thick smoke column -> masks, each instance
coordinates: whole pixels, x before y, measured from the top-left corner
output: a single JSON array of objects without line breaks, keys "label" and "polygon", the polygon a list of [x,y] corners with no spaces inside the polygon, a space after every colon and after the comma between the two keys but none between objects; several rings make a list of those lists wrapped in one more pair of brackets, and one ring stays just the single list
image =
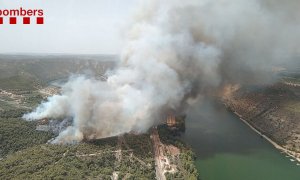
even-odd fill
[{"label": "thick smoke column", "polygon": [[[67,142],[112,136],[131,131],[143,132],[160,121],[160,117],[164,111],[181,109],[189,99],[210,90],[218,89],[223,83],[233,83],[270,82],[270,77],[266,71],[274,63],[279,62],[288,55],[299,52],[299,15],[294,7],[300,4],[295,1],[283,2],[279,1],[233,0],[192,0],[185,2],[178,0],[159,0],[148,3],[142,7],[130,26],[127,38],[127,44],[122,53],[120,65],[112,72],[108,73],[108,78],[106,82],[84,77],[71,78],[63,87],[61,95],[55,95],[39,106],[34,112],[24,115],[26,120],[35,120],[43,118],[54,118],[73,117],[73,125],[69,127],[56,138],[55,142]],[[285,8],[281,8],[281,2]]]}]

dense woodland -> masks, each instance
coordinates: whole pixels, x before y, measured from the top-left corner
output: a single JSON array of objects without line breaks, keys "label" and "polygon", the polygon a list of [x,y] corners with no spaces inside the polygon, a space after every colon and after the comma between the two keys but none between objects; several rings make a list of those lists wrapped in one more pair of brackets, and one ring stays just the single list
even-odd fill
[{"label": "dense woodland", "polygon": [[[155,177],[154,163],[152,153],[151,142],[149,136],[141,136],[127,135],[124,142],[128,142],[127,146],[131,151],[129,152],[127,148],[124,148],[124,153],[122,153],[122,161],[118,161],[116,157],[117,143],[118,137],[115,137],[77,144],[71,145],[50,145],[52,144],[37,145],[19,152],[10,155],[0,163],[0,179],[9,179],[13,178],[22,179],[22,178],[29,179],[37,178],[38,179],[67,179],[85,179],[89,178],[94,179],[111,179],[113,172],[118,173],[119,180],[126,176],[127,179],[154,179]],[[141,148],[137,145],[141,145],[146,148]],[[136,139],[137,146],[133,140]]]},{"label": "dense woodland", "polygon": [[[150,134],[137,135],[131,134],[126,134],[122,136],[90,141],[71,145],[61,145],[45,144],[52,136],[52,133],[35,131],[35,123],[21,120],[17,118],[3,119],[2,117],[0,131],[2,155],[8,155],[0,163],[0,179],[22,178],[29,179],[54,179],[75,179],[79,178],[86,179],[111,179],[113,174],[118,174],[118,178],[135,179],[155,179],[155,174],[154,155],[152,142],[150,138]],[[174,174],[166,173],[167,179],[197,179],[198,175],[193,162],[195,157],[192,151],[186,147],[186,145],[170,134],[168,128],[159,128],[159,132],[163,142],[173,144],[180,147],[181,151],[180,155],[172,160],[178,165],[179,171]],[[121,149],[122,150],[119,157],[117,151]]]},{"label": "dense woodland", "polygon": [[50,138],[51,140],[52,134],[49,132],[35,131],[36,125],[34,122],[29,122],[22,120],[19,118],[0,118],[0,157],[4,157],[6,155],[26,148],[34,145],[46,143]]}]

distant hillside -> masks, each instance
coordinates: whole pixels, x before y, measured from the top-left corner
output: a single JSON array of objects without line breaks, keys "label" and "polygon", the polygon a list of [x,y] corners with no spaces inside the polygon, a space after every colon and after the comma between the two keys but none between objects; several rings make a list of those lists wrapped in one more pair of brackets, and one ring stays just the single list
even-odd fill
[{"label": "distant hillside", "polygon": [[62,56],[54,55],[40,56],[22,55],[0,55],[0,88],[3,89],[18,88],[27,89],[26,84],[30,84],[29,89],[32,84],[40,84],[47,83],[54,80],[62,78],[66,78],[73,74],[92,74],[97,76],[104,74],[107,69],[113,68],[117,60],[117,56],[105,55],[96,55],[92,56],[84,55],[60,55]]},{"label": "distant hillside", "polygon": [[283,83],[279,83],[271,86],[259,87],[243,87],[233,93],[224,100],[224,101],[229,108],[236,112],[249,123],[261,132],[266,135],[280,145],[287,149],[297,153],[296,157],[300,158],[300,87],[289,85]]}]

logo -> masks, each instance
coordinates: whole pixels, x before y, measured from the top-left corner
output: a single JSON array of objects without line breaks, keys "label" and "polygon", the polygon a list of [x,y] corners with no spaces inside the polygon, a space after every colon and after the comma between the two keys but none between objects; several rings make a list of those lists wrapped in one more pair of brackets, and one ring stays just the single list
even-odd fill
[{"label": "logo", "polygon": [[0,9],[0,25],[5,24],[44,24],[44,11],[41,9],[25,9],[21,7],[22,8],[16,9]]}]

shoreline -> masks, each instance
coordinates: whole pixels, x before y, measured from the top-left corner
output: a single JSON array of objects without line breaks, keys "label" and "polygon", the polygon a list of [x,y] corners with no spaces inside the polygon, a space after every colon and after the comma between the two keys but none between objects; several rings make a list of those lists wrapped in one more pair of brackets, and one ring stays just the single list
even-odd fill
[{"label": "shoreline", "polygon": [[296,164],[300,163],[300,153],[295,152],[287,149],[278,144],[267,136],[265,135],[257,129],[244,119],[242,117],[240,114],[233,110],[228,106],[224,103],[223,103],[225,106],[226,107],[237,116],[238,116],[239,119],[249,127],[255,132],[270,143],[277,149],[291,157],[290,161],[294,162],[293,161],[293,160],[299,162]]}]

